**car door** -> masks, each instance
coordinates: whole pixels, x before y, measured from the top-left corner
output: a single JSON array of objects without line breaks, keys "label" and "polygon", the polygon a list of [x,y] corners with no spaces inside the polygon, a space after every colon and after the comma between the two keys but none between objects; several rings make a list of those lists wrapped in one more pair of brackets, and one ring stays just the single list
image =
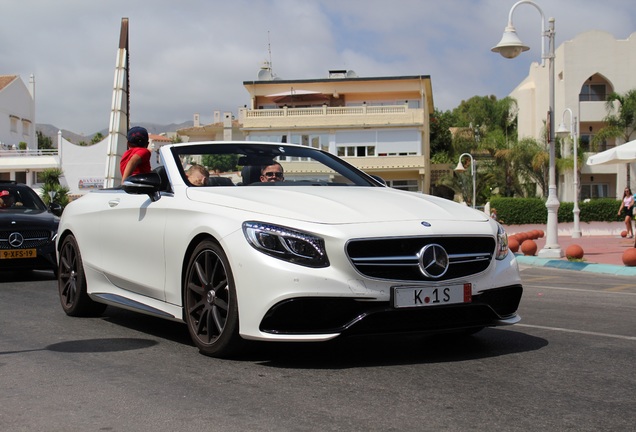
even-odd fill
[{"label": "car door", "polygon": [[107,207],[103,212],[100,227],[103,246],[101,267],[113,285],[125,290],[156,299],[165,300],[164,286],[165,282],[164,244],[166,223],[166,208],[172,197],[166,196],[153,203],[147,195],[133,195],[122,192],[108,197]]}]

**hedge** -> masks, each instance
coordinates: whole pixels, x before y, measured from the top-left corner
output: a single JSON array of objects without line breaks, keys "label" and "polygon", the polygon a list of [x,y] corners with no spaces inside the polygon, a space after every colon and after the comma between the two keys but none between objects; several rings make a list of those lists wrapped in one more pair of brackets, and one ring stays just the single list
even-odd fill
[{"label": "hedge", "polygon": [[[530,224],[537,224],[546,223],[547,219],[547,210],[544,200],[539,198],[493,198],[490,202],[491,209],[496,207],[498,219],[507,225]],[[604,198],[579,203],[580,214],[579,215],[581,222],[603,221],[610,222],[622,221],[622,218],[617,214],[620,207],[621,201],[616,199]],[[558,211],[558,218],[559,222],[573,222],[573,202],[561,202]]]}]

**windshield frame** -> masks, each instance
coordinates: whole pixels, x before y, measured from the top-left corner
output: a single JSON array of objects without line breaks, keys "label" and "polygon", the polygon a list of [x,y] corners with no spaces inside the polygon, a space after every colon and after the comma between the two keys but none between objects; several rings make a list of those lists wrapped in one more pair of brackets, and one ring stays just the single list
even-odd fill
[{"label": "windshield frame", "polygon": [[244,142],[208,142],[204,143],[196,143],[178,144],[171,147],[171,153],[183,179],[188,184],[186,173],[187,162],[183,159],[197,155],[222,155],[233,154],[237,155],[236,171],[240,171],[245,165],[266,165],[273,161],[283,164],[286,168],[286,176],[293,173],[293,169],[295,162],[292,158],[306,158],[332,170],[347,181],[346,183],[317,181],[296,181],[290,180],[268,183],[252,183],[247,185],[253,186],[276,185],[294,186],[313,185],[341,185],[371,187],[382,187],[383,185],[375,179],[347,162],[327,152],[309,147],[283,143]]}]

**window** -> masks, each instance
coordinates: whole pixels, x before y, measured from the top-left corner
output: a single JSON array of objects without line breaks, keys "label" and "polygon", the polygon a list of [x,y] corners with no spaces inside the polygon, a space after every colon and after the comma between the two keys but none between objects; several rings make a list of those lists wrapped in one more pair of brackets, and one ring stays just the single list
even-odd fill
[{"label": "window", "polygon": [[18,118],[14,116],[10,116],[10,131],[14,133],[17,133],[18,131]]},{"label": "window", "polygon": [[248,135],[247,140],[251,141],[272,142],[287,142],[287,136],[285,135]]},{"label": "window", "polygon": [[586,84],[582,86],[581,91],[579,98],[580,101],[606,101],[606,88],[605,84]]},{"label": "window", "polygon": [[593,184],[581,184],[581,193],[580,198],[581,200],[599,198],[608,198],[609,186],[610,185],[601,183],[597,183]]},{"label": "window", "polygon": [[30,136],[30,130],[31,122],[28,120],[24,120],[23,118],[22,123],[22,135],[26,137]]},{"label": "window", "polygon": [[582,151],[587,152],[595,151],[599,152],[607,150],[607,143],[605,140],[602,142],[597,144],[597,148],[593,149],[591,144],[595,134],[582,134],[580,138],[580,144]]},{"label": "window", "polygon": [[337,155],[340,157],[358,157],[375,156],[375,146],[337,146]]},{"label": "window", "polygon": [[406,191],[414,192],[418,192],[418,180],[391,180],[387,182],[387,185],[393,188]]}]

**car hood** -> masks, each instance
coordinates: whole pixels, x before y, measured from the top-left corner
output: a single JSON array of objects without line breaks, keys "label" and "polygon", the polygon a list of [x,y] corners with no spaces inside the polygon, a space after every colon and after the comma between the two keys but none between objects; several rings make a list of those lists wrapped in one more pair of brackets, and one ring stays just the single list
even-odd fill
[{"label": "car hood", "polygon": [[282,186],[258,187],[212,188],[188,188],[187,193],[189,199],[198,202],[226,206],[259,214],[301,220],[309,222],[338,224],[345,223],[389,222],[415,220],[436,221],[461,221],[484,222],[489,219],[484,213],[448,200],[418,193],[399,191],[394,189],[377,187],[303,186],[286,187]]},{"label": "car hood", "polygon": [[5,226],[17,227],[32,226],[45,226],[51,228],[56,228],[59,222],[59,218],[48,211],[34,210],[10,209],[8,210],[0,210],[0,225]]}]

